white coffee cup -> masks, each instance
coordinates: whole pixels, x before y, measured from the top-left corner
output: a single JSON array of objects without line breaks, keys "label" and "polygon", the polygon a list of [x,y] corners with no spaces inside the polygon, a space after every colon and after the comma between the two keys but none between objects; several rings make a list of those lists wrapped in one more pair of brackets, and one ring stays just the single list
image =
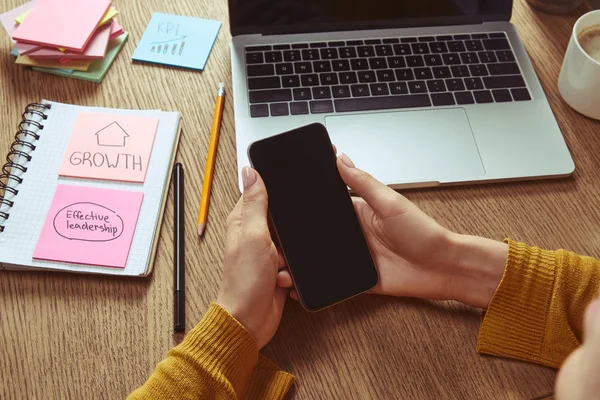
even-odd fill
[{"label": "white coffee cup", "polygon": [[595,10],[584,15],[576,22],[573,31],[564,60],[560,74],[558,84],[560,93],[564,100],[574,109],[580,113],[591,118],[600,119],[600,63],[593,58],[582,48],[578,38],[582,31],[590,27],[600,25],[600,10]]}]

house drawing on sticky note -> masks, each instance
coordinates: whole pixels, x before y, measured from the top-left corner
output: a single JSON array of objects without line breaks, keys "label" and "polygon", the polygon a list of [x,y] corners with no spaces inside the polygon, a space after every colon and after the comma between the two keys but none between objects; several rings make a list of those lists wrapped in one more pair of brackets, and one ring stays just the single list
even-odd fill
[{"label": "house drawing on sticky note", "polygon": [[104,128],[95,133],[97,140],[98,146],[119,147],[125,147],[126,143],[126,138],[129,137],[128,133],[115,121],[110,124]]}]

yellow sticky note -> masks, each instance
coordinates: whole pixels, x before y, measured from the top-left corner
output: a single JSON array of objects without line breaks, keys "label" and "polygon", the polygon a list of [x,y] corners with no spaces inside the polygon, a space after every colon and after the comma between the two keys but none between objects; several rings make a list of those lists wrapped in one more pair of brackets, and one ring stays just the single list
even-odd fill
[{"label": "yellow sticky note", "polygon": [[[115,7],[110,7],[103,17],[98,26],[101,26],[107,23],[113,19],[117,14],[118,16],[118,12]],[[21,24],[25,19],[27,17],[31,10],[27,10],[27,11],[15,18],[15,22],[19,24]]]},{"label": "yellow sticky note", "polygon": [[20,55],[16,60],[16,64],[34,67],[56,68],[63,69],[68,69],[78,71],[87,71],[90,65],[93,60],[74,60],[67,62],[69,63],[61,64],[58,60],[54,59],[36,60],[24,55]]}]

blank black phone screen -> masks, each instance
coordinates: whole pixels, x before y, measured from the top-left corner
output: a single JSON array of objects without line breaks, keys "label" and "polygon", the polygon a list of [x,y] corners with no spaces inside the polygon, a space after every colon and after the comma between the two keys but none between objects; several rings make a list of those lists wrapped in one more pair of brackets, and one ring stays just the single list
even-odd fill
[{"label": "blank black phone screen", "polygon": [[253,143],[248,150],[250,160],[265,182],[269,198],[269,212],[280,244],[304,308],[313,311],[318,310],[363,292],[377,284],[378,276],[371,255],[346,186],[337,170],[335,153],[325,127],[320,124],[312,124]]}]

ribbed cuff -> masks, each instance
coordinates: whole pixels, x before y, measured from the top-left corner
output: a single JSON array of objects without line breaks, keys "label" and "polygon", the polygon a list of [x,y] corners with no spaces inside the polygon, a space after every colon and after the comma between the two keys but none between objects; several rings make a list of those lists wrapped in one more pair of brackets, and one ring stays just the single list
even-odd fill
[{"label": "ribbed cuff", "polygon": [[215,303],[211,303],[210,308],[197,326],[189,332],[182,343],[170,351],[169,355],[182,356],[191,359],[200,364],[207,367],[206,371],[211,375],[230,381],[237,393],[242,393],[252,374],[258,359],[258,347],[250,334],[239,322],[220,306]]},{"label": "ribbed cuff", "polygon": [[509,250],[507,262],[503,278],[492,299],[483,319],[480,329],[477,347],[478,352],[499,356],[525,359],[536,362],[544,362],[541,355],[548,313],[554,284],[556,261],[557,254],[553,251],[547,251],[521,244],[508,239],[504,241],[509,244]]},{"label": "ribbed cuff", "polygon": [[246,390],[246,395],[243,399],[271,399],[269,400],[283,399],[289,391],[295,380],[294,376],[282,370],[272,362],[261,354],[250,382]]}]

